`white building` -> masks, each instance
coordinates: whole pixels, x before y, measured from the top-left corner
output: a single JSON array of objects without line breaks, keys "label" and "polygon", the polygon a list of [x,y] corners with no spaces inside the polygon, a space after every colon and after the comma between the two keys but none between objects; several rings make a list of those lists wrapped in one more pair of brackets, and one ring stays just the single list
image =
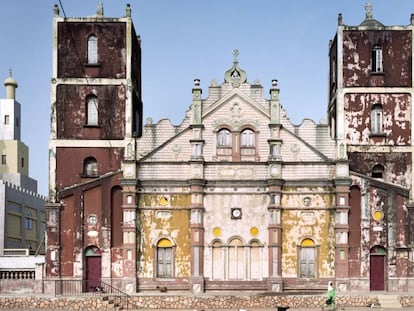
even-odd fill
[{"label": "white building", "polygon": [[17,83],[10,75],[4,82],[6,89],[6,99],[0,99],[0,227],[5,229],[0,231],[0,255],[6,255],[14,253],[18,254],[27,250],[31,253],[44,253],[45,213],[44,207],[45,197],[37,193],[37,181],[29,176],[29,148],[20,140],[21,136],[21,111],[20,104],[15,98]]}]

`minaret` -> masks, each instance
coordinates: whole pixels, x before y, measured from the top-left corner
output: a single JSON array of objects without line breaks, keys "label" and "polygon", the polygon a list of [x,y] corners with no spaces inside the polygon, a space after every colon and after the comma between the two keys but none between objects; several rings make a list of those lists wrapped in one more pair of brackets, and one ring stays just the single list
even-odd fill
[{"label": "minaret", "polygon": [[4,82],[6,89],[6,99],[0,99],[0,140],[2,143],[0,146],[0,173],[19,173],[28,176],[29,170],[28,147],[20,141],[21,137],[21,108],[15,97],[16,93],[16,89],[18,86],[17,82],[13,79],[11,69],[8,77]]}]

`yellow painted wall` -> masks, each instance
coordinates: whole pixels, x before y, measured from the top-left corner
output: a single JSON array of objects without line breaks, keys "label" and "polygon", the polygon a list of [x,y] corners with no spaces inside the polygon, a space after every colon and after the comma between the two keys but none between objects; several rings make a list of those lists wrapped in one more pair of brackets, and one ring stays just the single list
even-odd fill
[{"label": "yellow painted wall", "polygon": [[[317,277],[332,277],[334,274],[334,257],[335,259],[334,238],[335,214],[333,209],[331,209],[334,203],[334,195],[329,192],[329,188],[292,188],[284,189],[281,204],[283,208],[281,217],[282,229],[282,258],[283,266],[282,273],[283,277],[299,277],[298,256],[299,246],[302,240],[308,238],[312,239],[315,243],[317,250]],[[306,198],[310,198],[309,205],[304,204]]]},{"label": "yellow painted wall", "polygon": [[188,207],[190,203],[190,195],[174,195],[168,196],[168,204],[164,206],[159,205],[160,195],[150,195],[142,195],[139,201],[139,220],[141,227],[141,253],[139,259],[141,263],[140,277],[155,277],[155,256],[156,244],[160,238],[170,238],[175,246],[174,251],[174,277],[189,277],[191,273],[190,270],[190,262],[191,258],[190,253],[190,211]]}]

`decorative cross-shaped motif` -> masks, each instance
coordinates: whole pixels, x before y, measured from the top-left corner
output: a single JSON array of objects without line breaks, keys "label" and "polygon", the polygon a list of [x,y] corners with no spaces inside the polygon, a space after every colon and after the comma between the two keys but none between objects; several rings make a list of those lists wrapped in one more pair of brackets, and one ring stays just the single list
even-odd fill
[{"label": "decorative cross-shaped motif", "polygon": [[371,18],[374,16],[372,15],[373,5],[371,3],[367,2],[365,6],[366,14],[366,18]]}]

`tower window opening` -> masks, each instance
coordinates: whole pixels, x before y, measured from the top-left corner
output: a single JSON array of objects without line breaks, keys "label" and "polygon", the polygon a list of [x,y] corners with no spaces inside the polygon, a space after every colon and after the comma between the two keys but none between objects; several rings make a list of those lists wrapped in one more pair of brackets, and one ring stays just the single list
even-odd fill
[{"label": "tower window opening", "polygon": [[381,46],[375,45],[372,50],[372,72],[383,72],[383,55]]}]

